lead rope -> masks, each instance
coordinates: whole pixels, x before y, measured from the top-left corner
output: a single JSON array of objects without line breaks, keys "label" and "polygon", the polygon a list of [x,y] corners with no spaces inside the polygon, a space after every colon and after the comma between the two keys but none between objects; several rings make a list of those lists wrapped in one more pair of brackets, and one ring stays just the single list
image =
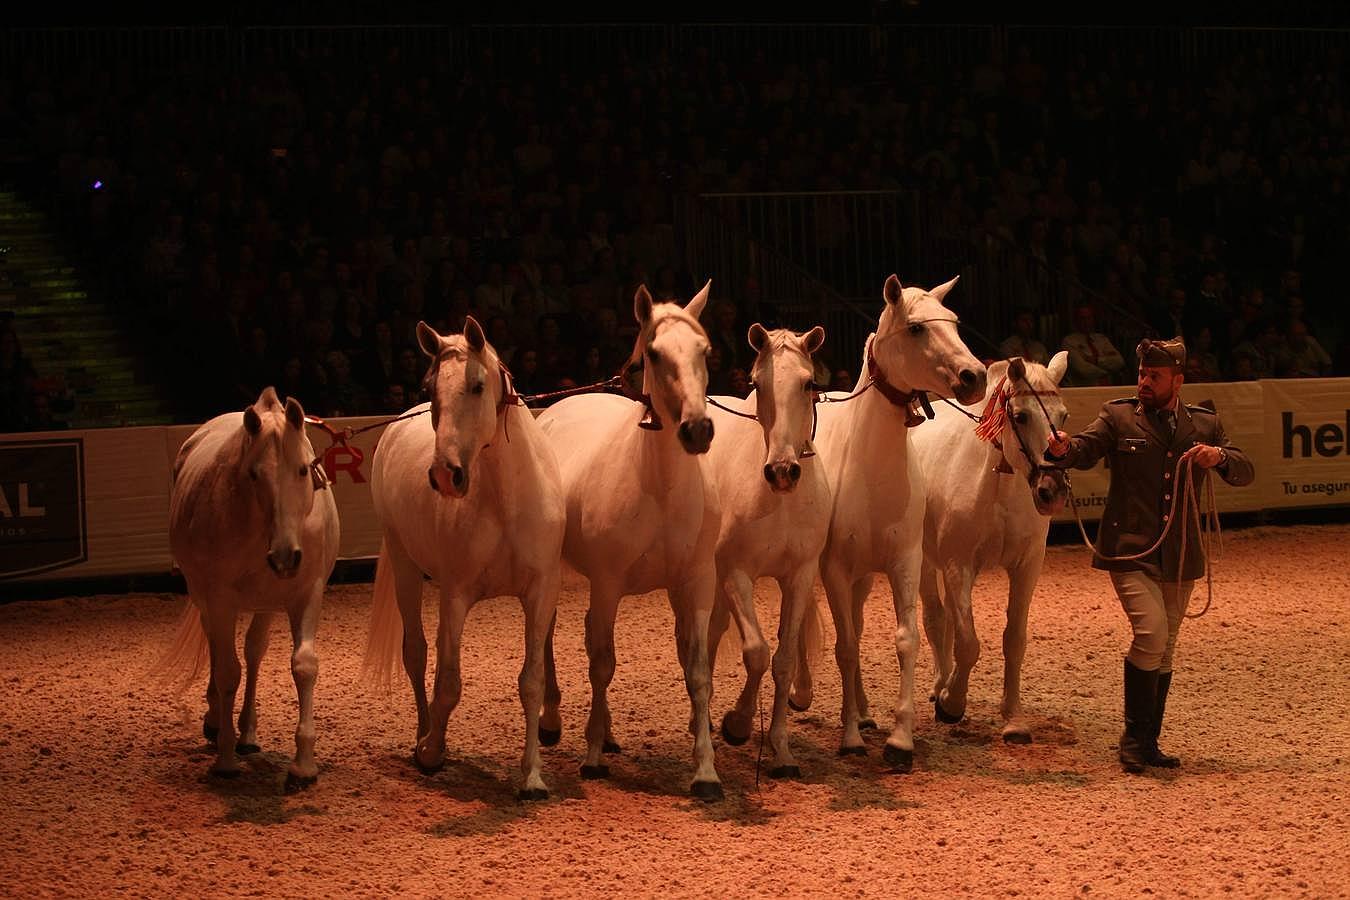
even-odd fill
[{"label": "lead rope", "polygon": [[[1221,534],[1212,479],[1206,479],[1208,511],[1203,513],[1194,487],[1194,460],[1188,456],[1178,460],[1174,476],[1180,487],[1174,490],[1166,522],[1156,541],[1148,548],[1138,554],[1114,556],[1103,554],[1088,536],[1076,504],[1069,472],[1064,470],[1068,500],[1084,545],[1102,560],[1110,562],[1135,561],[1150,555],[1159,549],[1177,520],[1176,512],[1178,503],[1185,496],[1182,509],[1181,548],[1176,582],[1179,590],[1186,553],[1187,528],[1192,517],[1200,537],[1202,555],[1205,559],[1207,598],[1204,607],[1195,614],[1185,614],[1185,618],[1199,618],[1209,610],[1213,600],[1212,563],[1216,556],[1211,553],[1211,541],[1217,541],[1218,551],[1222,552]],[[1202,524],[1208,524],[1208,531]]]}]

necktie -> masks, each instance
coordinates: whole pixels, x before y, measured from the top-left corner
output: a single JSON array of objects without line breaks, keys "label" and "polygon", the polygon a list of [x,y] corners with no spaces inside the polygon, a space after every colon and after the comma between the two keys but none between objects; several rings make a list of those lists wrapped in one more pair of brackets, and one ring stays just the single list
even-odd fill
[{"label": "necktie", "polygon": [[1163,434],[1169,443],[1174,435],[1175,425],[1175,413],[1171,410],[1165,410],[1160,413],[1160,422]]}]

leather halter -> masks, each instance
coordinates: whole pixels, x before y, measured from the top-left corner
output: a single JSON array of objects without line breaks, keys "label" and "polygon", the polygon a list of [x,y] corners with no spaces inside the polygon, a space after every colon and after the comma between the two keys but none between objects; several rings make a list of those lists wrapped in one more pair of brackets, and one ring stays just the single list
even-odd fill
[{"label": "leather halter", "polygon": [[876,361],[872,349],[869,345],[866,363],[870,381],[888,401],[905,412],[905,425],[912,428],[922,424],[927,420],[915,408],[915,404],[920,404],[929,419],[934,415],[925,391],[917,391],[903,392],[887,381],[884,373]]},{"label": "leather halter", "polygon": [[[497,362],[500,384],[500,393],[496,415],[501,416],[508,406],[524,406],[522,398],[514,389],[514,378],[505,364],[498,357]],[[438,355],[424,377],[423,387],[431,400],[433,411],[436,405],[435,396],[435,381],[441,363],[448,354],[458,352],[457,350],[447,350]],[[503,418],[503,432],[508,444],[510,441],[507,426],[507,419]],[[490,442],[485,447],[491,446]]]}]

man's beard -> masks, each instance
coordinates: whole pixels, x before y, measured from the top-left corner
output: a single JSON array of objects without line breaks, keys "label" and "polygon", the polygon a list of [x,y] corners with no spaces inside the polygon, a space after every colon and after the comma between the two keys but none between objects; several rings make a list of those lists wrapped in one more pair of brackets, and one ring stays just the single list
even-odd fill
[{"label": "man's beard", "polygon": [[1170,407],[1175,396],[1175,391],[1170,392],[1166,396],[1156,393],[1150,393],[1146,394],[1140,390],[1139,397],[1144,406],[1150,409],[1155,410],[1162,409]]}]

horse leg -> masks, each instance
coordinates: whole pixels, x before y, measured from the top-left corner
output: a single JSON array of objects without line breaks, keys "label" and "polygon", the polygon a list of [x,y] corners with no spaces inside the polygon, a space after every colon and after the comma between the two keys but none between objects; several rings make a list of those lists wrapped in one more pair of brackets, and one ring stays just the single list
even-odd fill
[{"label": "horse leg", "polygon": [[211,769],[212,774],[223,777],[233,777],[239,774],[240,769],[236,755],[237,736],[232,715],[241,672],[235,646],[236,612],[232,606],[225,605],[220,607],[212,607],[206,616],[212,678],[216,691],[218,732],[216,738],[217,758]]},{"label": "horse leg", "polygon": [[930,702],[935,702],[949,682],[954,665],[953,650],[953,636],[943,605],[943,598],[939,588],[936,568],[925,560],[921,574],[919,590],[923,611],[923,626],[932,652],[934,667],[934,686],[929,698]]},{"label": "horse leg", "polygon": [[903,558],[887,573],[892,591],[896,620],[895,643],[901,676],[900,690],[895,709],[895,726],[885,745],[883,757],[894,771],[906,773],[912,770],[914,722],[913,694],[918,640],[918,629],[916,605],[919,574],[922,559],[921,550],[917,549]]},{"label": "horse leg", "polygon": [[1003,741],[1010,743],[1031,743],[1032,737],[1030,727],[1023,718],[1020,697],[1021,671],[1026,649],[1028,612],[1043,559],[1043,551],[1033,559],[1009,571],[1010,586],[1005,630],[1003,635],[1004,683],[1000,712],[1004,722],[1002,733]]},{"label": "horse leg", "polygon": [[460,663],[460,649],[464,622],[468,614],[469,601],[462,596],[451,595],[444,587],[442,592],[437,640],[437,661],[433,694],[429,710],[430,716],[428,730],[419,740],[414,756],[415,763],[426,774],[433,774],[443,766],[445,754],[445,732],[449,717],[459,702],[463,690]]},{"label": "horse leg", "polygon": [[245,690],[238,722],[239,739],[235,751],[241,755],[260,752],[257,736],[256,688],[260,664],[269,643],[272,616],[268,613],[259,612],[254,614],[245,638]]},{"label": "horse leg", "polygon": [[[869,575],[854,583],[852,598],[852,616],[858,645],[860,646],[865,620],[864,613],[865,601],[870,593],[873,581],[872,576]],[[869,705],[859,666],[855,671],[855,685],[858,721],[859,730],[875,730],[877,725],[869,710]]]},{"label": "horse leg", "polygon": [[[742,690],[732,710],[724,716],[721,729],[724,739],[730,744],[740,746],[748,740],[753,730],[753,720],[763,676],[769,665],[769,651],[758,621],[754,604],[752,579],[742,570],[734,570],[722,581],[721,588],[731,605],[731,610],[742,638],[742,654],[746,677]],[[713,659],[711,647],[709,659]]]},{"label": "horse leg", "polygon": [[795,671],[799,668],[799,641],[803,620],[813,599],[815,567],[809,563],[790,576],[778,578],[781,592],[779,642],[772,660],[774,695],[769,739],[774,752],[774,760],[768,774],[774,778],[801,777],[800,769],[790,751],[787,714],[789,694],[792,688]]},{"label": "horse leg", "polygon": [[836,632],[835,656],[840,673],[842,690],[841,721],[843,731],[839,755],[866,755],[866,749],[858,728],[857,697],[859,658],[858,640],[852,619],[852,593],[854,585],[847,576],[826,564],[821,572]]},{"label": "horse leg", "polygon": [[[220,706],[214,671],[213,667],[208,664],[208,682],[205,692],[205,698],[207,709],[203,719],[202,733],[205,739],[211,744],[215,744],[220,730]],[[198,611],[203,632],[209,636],[210,632],[210,624],[204,609]]]},{"label": "horse leg", "polygon": [[691,723],[694,736],[694,754],[695,772],[690,792],[693,797],[707,801],[721,800],[723,792],[715,767],[709,713],[710,664],[708,654],[707,638],[716,585],[716,574],[710,564],[707,571],[668,591],[671,604],[677,612],[677,620],[684,623],[685,660],[684,672],[687,691],[691,701]]},{"label": "horse leg", "polygon": [[539,748],[540,713],[545,691],[545,646],[555,618],[556,602],[560,587],[560,573],[555,570],[534,580],[521,599],[525,621],[525,657],[518,681],[519,694],[525,718],[525,746],[521,764],[523,784],[518,796],[524,800],[540,800],[548,798],[548,790],[541,773],[542,760]]},{"label": "horse leg", "polygon": [[604,778],[609,776],[608,766],[601,761],[602,754],[611,743],[611,719],[606,692],[615,672],[614,625],[620,594],[618,587],[593,583],[589,607],[585,619],[585,636],[592,696],[591,707],[586,727],[587,755],[581,769],[582,778]]},{"label": "horse leg", "polygon": [[422,617],[422,604],[423,578],[420,569],[406,553],[399,542],[386,531],[384,543],[395,581],[395,590],[403,628],[402,654],[405,671],[411,685],[417,710],[417,725],[414,748],[429,729],[429,711],[426,687],[427,645]]},{"label": "horse leg", "polygon": [[540,745],[551,747],[560,743],[562,725],[560,713],[561,693],[558,683],[554,655],[554,634],[556,627],[556,608],[548,624],[544,648],[544,672],[545,680],[543,709],[541,714],[538,728]]},{"label": "horse leg", "polygon": [[290,793],[307,788],[316,781],[318,772],[314,754],[316,731],[313,710],[314,689],[318,672],[318,660],[315,645],[315,637],[322,604],[324,584],[321,580],[312,589],[311,593],[302,606],[291,609],[289,615],[293,647],[291,661],[291,671],[297,694],[299,713],[295,737],[296,752],[285,781],[285,792]]},{"label": "horse leg", "polygon": [[974,626],[971,595],[975,575],[970,566],[961,562],[949,562],[944,573],[944,586],[946,602],[950,608],[951,625],[954,629],[954,649],[955,667],[947,685],[934,702],[935,718],[947,724],[955,724],[963,718],[967,704],[970,675],[979,657],[981,648]]}]

